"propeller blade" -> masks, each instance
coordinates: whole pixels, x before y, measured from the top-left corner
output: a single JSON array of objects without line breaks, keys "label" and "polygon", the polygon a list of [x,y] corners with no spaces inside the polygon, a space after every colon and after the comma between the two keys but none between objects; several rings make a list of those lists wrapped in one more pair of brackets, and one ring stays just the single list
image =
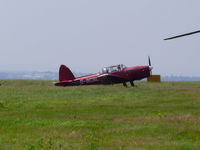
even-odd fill
[{"label": "propeller blade", "polygon": [[148,61],[149,65],[150,75],[152,75],[152,71],[153,67],[152,68],[151,63],[150,56],[148,56]]},{"label": "propeller blade", "polygon": [[151,65],[151,63],[150,56],[148,56],[148,61],[150,67]]},{"label": "propeller blade", "polygon": [[164,40],[168,40],[181,37],[183,36],[187,36],[193,34],[199,33],[200,31],[199,29],[198,31],[196,31],[188,33],[175,36],[164,39]]}]

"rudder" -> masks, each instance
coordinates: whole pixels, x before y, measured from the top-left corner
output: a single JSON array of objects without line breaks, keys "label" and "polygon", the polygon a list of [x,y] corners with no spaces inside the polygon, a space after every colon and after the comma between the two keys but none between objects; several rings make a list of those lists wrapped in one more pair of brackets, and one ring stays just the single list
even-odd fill
[{"label": "rudder", "polygon": [[69,68],[64,65],[61,65],[59,71],[59,81],[74,80],[75,78],[73,74]]}]

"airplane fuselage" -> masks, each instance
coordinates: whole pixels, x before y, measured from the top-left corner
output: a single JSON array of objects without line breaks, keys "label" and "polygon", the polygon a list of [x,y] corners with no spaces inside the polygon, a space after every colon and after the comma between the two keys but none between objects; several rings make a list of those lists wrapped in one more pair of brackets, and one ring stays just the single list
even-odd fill
[{"label": "airplane fuselage", "polygon": [[68,86],[87,85],[106,84],[114,84],[121,83],[132,82],[135,80],[140,80],[149,76],[150,76],[151,68],[152,70],[151,66],[144,66],[126,67],[120,67],[120,65],[116,65],[118,66],[113,66],[105,68],[105,70],[100,73],[92,74],[75,78],[63,80],[59,80],[61,81],[54,84],[57,86]]}]

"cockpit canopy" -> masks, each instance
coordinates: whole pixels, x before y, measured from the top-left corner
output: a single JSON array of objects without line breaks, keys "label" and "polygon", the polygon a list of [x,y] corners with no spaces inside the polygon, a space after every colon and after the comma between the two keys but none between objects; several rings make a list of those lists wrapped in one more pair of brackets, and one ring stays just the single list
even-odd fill
[{"label": "cockpit canopy", "polygon": [[109,73],[123,70],[127,67],[126,66],[122,64],[118,64],[120,65],[109,66],[111,67],[105,67],[102,69],[102,73]]}]

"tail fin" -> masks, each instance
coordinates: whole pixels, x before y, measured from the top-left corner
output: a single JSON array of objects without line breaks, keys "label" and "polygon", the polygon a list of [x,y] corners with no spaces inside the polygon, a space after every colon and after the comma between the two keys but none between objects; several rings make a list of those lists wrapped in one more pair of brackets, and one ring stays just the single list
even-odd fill
[{"label": "tail fin", "polygon": [[73,74],[69,68],[64,65],[61,65],[59,71],[59,81],[63,81],[76,79],[75,78]]}]

